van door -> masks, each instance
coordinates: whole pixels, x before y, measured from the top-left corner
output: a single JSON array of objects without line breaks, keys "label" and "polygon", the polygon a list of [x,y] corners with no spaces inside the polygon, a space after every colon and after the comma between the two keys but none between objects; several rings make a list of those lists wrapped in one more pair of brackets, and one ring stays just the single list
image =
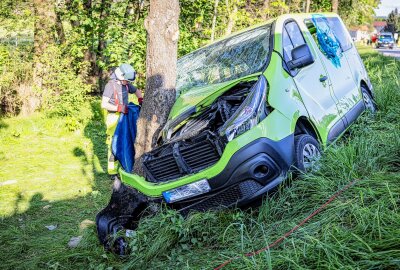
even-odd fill
[{"label": "van door", "polygon": [[[328,136],[329,130],[337,130],[336,137],[343,131],[345,127],[339,111],[337,107],[335,98],[329,84],[329,75],[326,71],[321,61],[315,44],[310,44],[309,39],[307,43],[314,58],[315,62],[310,65],[297,70],[291,71],[284,65],[284,69],[293,77],[293,80],[300,94],[302,100],[309,115],[317,129],[321,137],[322,143],[335,139]],[[291,60],[291,52],[293,48],[306,43],[303,35],[299,27],[295,21],[291,20],[285,23],[282,32],[282,40],[284,64]]]},{"label": "van door", "polygon": [[[343,28],[342,24],[337,17],[326,17],[322,15],[312,17],[312,19],[306,19],[305,22],[318,46],[320,57],[330,77],[335,98],[337,99],[337,105],[340,113],[346,116],[346,127],[360,115],[364,109],[360,92],[359,87],[356,83],[346,55],[350,52],[351,44],[346,38],[347,30]],[[310,31],[310,27],[315,27],[314,31]]]}]

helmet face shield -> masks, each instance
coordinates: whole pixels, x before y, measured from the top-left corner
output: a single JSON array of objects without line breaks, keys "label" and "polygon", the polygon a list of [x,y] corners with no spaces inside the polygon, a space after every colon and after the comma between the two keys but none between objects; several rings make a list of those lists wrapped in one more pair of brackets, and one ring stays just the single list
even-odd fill
[{"label": "helmet face shield", "polygon": [[134,81],[136,76],[136,72],[131,65],[127,64],[123,64],[119,66],[115,71],[116,78],[119,80],[124,80],[132,82]]}]

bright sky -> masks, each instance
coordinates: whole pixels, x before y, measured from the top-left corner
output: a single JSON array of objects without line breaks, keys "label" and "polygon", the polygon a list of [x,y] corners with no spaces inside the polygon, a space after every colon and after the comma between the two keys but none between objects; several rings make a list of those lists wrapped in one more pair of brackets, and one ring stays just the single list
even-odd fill
[{"label": "bright sky", "polygon": [[393,10],[397,7],[400,13],[400,0],[381,0],[381,4],[378,7],[378,9],[375,9],[376,16],[386,16]]}]

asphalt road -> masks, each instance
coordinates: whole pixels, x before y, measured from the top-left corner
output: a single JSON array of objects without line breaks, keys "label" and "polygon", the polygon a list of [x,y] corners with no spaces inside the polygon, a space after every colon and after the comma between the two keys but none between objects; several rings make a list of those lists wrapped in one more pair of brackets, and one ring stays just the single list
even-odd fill
[{"label": "asphalt road", "polygon": [[387,56],[396,57],[394,58],[400,59],[400,48],[398,47],[391,49],[385,48],[375,49],[384,55]]}]

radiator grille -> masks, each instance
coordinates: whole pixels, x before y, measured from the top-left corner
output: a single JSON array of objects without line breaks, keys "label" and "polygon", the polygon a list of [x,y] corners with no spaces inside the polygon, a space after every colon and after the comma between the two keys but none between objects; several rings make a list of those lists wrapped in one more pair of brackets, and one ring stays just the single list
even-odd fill
[{"label": "radiator grille", "polygon": [[143,162],[146,173],[147,180],[151,182],[163,182],[178,178],[192,173],[196,173],[215,164],[220,158],[220,154],[218,153],[216,145],[207,137],[194,143],[175,143],[179,145],[170,146],[174,149],[175,153],[171,150],[158,157]]}]

